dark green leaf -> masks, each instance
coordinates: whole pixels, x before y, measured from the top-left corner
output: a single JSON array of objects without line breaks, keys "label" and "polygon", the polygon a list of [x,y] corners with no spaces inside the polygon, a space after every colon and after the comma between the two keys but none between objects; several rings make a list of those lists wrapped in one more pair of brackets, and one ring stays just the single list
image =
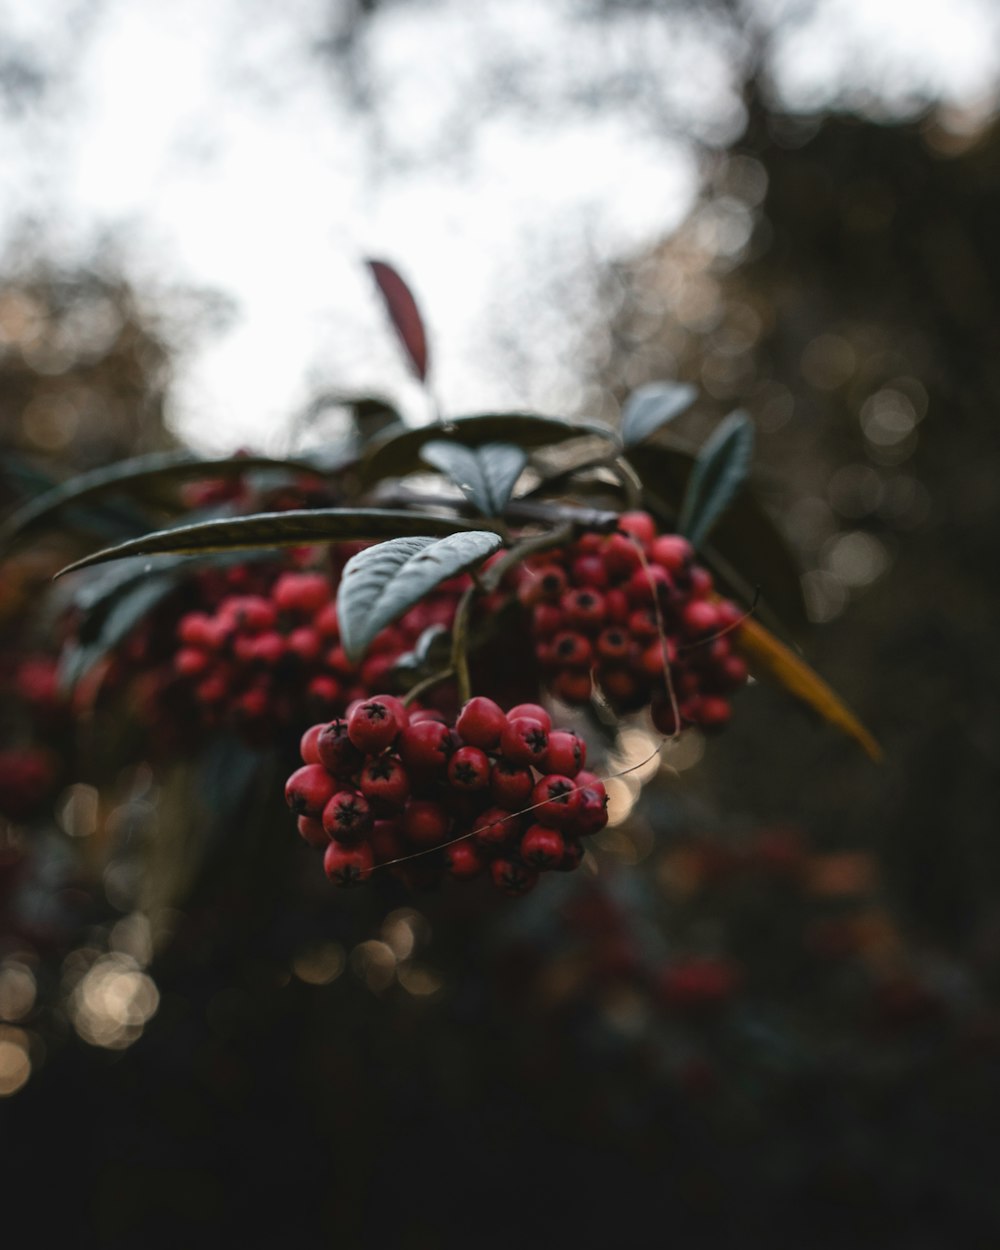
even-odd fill
[{"label": "dark green leaf", "polygon": [[[777,525],[750,489],[742,491],[714,528],[710,545],[704,546],[701,553],[730,591],[739,595],[748,606],[759,588],[758,613],[764,618],[794,634],[806,632],[809,622],[802,594],[799,567]],[[680,500],[695,463],[694,454],[672,447],[648,444],[628,454],[628,459],[642,481],[647,505],[664,521],[675,525]]]},{"label": "dark green leaf", "polygon": [[265,457],[231,457],[215,460],[197,459],[187,452],[166,452],[137,457],[79,475],[28,502],[9,517],[0,528],[0,545],[7,544],[16,536],[51,519],[65,507],[85,501],[92,502],[103,496],[124,492],[142,494],[155,485],[198,479],[208,479],[241,476],[251,470],[268,468],[297,473],[316,473],[315,469],[308,464]]},{"label": "dark green leaf", "polygon": [[446,425],[438,424],[405,431],[373,444],[362,461],[360,473],[363,484],[369,484],[387,477],[402,476],[421,468],[420,451],[427,442],[443,439],[468,447],[478,447],[495,442],[512,443],[520,447],[527,448],[557,444],[571,439],[596,436],[615,443],[615,435],[610,428],[592,423],[573,423],[559,419],[518,412],[460,416]]},{"label": "dark green leaf", "polygon": [[415,533],[447,534],[476,528],[466,522],[430,514],[382,509],[315,509],[265,513],[176,527],[154,533],[92,554],[61,570],[57,576],[79,569],[128,556],[163,554],[187,555],[344,541],[361,541]]},{"label": "dark green leaf", "polygon": [[353,663],[359,660],[376,634],[419,601],[438,584],[479,564],[502,545],[499,535],[484,530],[453,534],[440,540],[427,536],[401,537],[364,550],[353,557],[345,566],[338,592],[337,609],[342,645]]},{"label": "dark green leaf", "polygon": [[698,395],[697,389],[690,384],[674,382],[656,382],[637,388],[629,397],[624,406],[621,423],[621,438],[627,448],[642,442],[685,411],[694,403]]},{"label": "dark green leaf", "polygon": [[716,522],[728,507],[748,476],[754,444],[754,427],[748,415],[738,410],[725,419],[707,441],[699,453],[685,492],[677,528],[687,536],[695,547],[699,547]]},{"label": "dark green leaf", "polygon": [[519,447],[506,443],[491,443],[475,449],[467,448],[461,444],[442,439],[436,439],[423,445],[421,451],[422,459],[448,476],[483,515],[493,517],[502,515],[517,481],[527,462],[527,453]]}]

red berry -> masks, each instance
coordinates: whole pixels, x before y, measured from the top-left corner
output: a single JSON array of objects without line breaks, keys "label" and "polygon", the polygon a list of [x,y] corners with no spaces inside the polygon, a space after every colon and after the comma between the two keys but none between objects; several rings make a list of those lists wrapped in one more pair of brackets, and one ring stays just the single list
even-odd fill
[{"label": "red berry", "polygon": [[619,516],[617,526],[618,530],[633,537],[646,547],[656,538],[656,522],[649,513],[641,511],[624,512]]},{"label": "red berry", "polygon": [[714,581],[708,570],[698,565],[694,565],[691,569],[689,575],[689,589],[693,598],[706,598],[712,593],[714,586]]},{"label": "red berry", "polygon": [[556,635],[552,642],[549,652],[549,659],[552,664],[562,668],[584,669],[589,668],[593,656],[591,644],[582,633],[563,631]]},{"label": "red berry", "polygon": [[372,824],[371,808],[363,794],[350,790],[343,790],[333,795],[323,810],[322,817],[323,826],[331,837],[345,844],[352,844],[362,840]]},{"label": "red berry", "polygon": [[731,718],[731,706],[726,698],[719,696],[705,695],[700,700],[696,700],[692,710],[692,718],[696,724],[707,731],[718,731],[727,726]]},{"label": "red berry", "polygon": [[507,717],[501,708],[492,700],[479,695],[470,699],[463,707],[454,726],[463,742],[483,750],[491,750],[497,747],[507,723]]},{"label": "red berry", "polygon": [[532,615],[532,632],[535,637],[542,638],[550,637],[556,633],[564,626],[564,616],[559,607],[546,602],[542,602],[535,605]]},{"label": "red berry", "polygon": [[322,764],[318,749],[318,738],[325,726],[321,723],[312,726],[304,732],[300,740],[300,754],[305,764]]},{"label": "red berry", "polygon": [[319,819],[326,805],[337,790],[337,784],[324,767],[317,764],[307,764],[297,770],[287,780],[285,790],[285,798],[288,805],[296,815],[304,815]]},{"label": "red berry", "polygon": [[678,534],[659,535],[651,542],[649,554],[654,563],[671,573],[682,573],[687,571],[694,557],[694,552],[689,542]]},{"label": "red berry", "polygon": [[301,627],[292,631],[288,636],[286,642],[287,650],[304,663],[309,664],[318,660],[322,649],[322,638],[316,630],[306,627]]},{"label": "red berry", "polygon": [[475,840],[481,847],[493,849],[511,845],[520,831],[521,817],[502,807],[490,807],[474,819]]},{"label": "red berry", "polygon": [[491,865],[490,869],[492,878],[497,887],[510,895],[519,895],[529,892],[537,883],[539,873],[513,859],[497,858]]},{"label": "red berry", "polygon": [[603,596],[595,590],[586,587],[581,589],[572,590],[562,597],[561,605],[569,627],[590,632],[598,630],[605,622],[606,610]]},{"label": "red berry", "polygon": [[545,600],[551,602],[555,602],[559,600],[566,588],[567,581],[565,571],[559,565],[549,564],[531,572],[527,580],[534,596],[532,601]]},{"label": "red berry", "polygon": [[175,671],[183,677],[192,677],[199,676],[205,672],[213,660],[207,651],[190,647],[183,647],[175,653],[173,663]]},{"label": "red berry", "polygon": [[509,717],[507,726],[501,737],[501,749],[505,757],[514,764],[531,765],[539,765],[544,761],[548,744],[548,732],[543,722],[536,716],[526,715]]},{"label": "red berry", "polygon": [[451,754],[452,742],[449,728],[439,722],[428,720],[415,720],[412,716],[410,722],[399,735],[398,748],[401,758],[408,769],[423,772],[443,771]]},{"label": "red berry", "polygon": [[470,880],[481,874],[485,866],[485,862],[480,851],[472,840],[467,838],[448,847],[444,853],[445,861],[451,876],[458,880]]},{"label": "red berry", "polygon": [[392,745],[403,726],[397,708],[379,695],[362,703],[351,711],[347,719],[347,730],[350,740],[359,750],[369,754],[377,754]]},{"label": "red berry", "polygon": [[606,790],[601,782],[597,781],[578,791],[579,803],[573,814],[569,831],[580,836],[589,836],[598,832],[608,824],[607,806],[608,800]]},{"label": "red berry", "polygon": [[324,726],[317,739],[317,749],[322,763],[329,772],[342,781],[351,780],[360,770],[364,761],[363,755],[349,739],[346,722],[338,719]]},{"label": "red berry", "polygon": [[297,819],[297,828],[300,835],[309,845],[319,848],[328,846],[330,838],[321,821],[301,814]]},{"label": "red berry", "polygon": [[599,590],[605,588],[608,583],[608,575],[607,570],[599,555],[595,554],[581,554],[571,564],[571,576],[574,583],[581,587],[592,587]]},{"label": "red berry", "polygon": [[574,778],[586,762],[586,744],[579,736],[570,731],[554,731],[549,734],[547,765],[551,772]]},{"label": "red berry", "polygon": [[640,553],[632,539],[622,534],[612,534],[605,541],[602,557],[610,578],[617,581],[628,577],[641,563]]},{"label": "red berry", "polygon": [[697,599],[687,602],[681,612],[681,623],[686,633],[690,636],[699,636],[716,632],[719,626],[719,616],[716,606],[710,601],[703,599]]},{"label": "red berry", "polygon": [[332,597],[332,589],[325,575],[314,573],[301,573],[290,572],[280,575],[272,590],[272,599],[275,605],[280,611],[306,614],[314,614],[321,610]]},{"label": "red berry", "polygon": [[675,588],[669,574],[658,565],[647,565],[635,570],[624,587],[630,602],[637,606],[644,606],[652,603],[655,597],[660,602],[668,601],[675,593]]},{"label": "red berry", "polygon": [[573,871],[578,868],[584,856],[584,850],[581,844],[576,839],[564,834],[564,851],[562,859],[558,864],[553,866],[556,871],[566,872]]},{"label": "red berry", "polygon": [[402,858],[409,852],[402,838],[397,820],[375,820],[367,840],[377,863],[385,863],[389,861]]},{"label": "red berry", "polygon": [[284,655],[286,650],[286,641],[278,632],[270,631],[254,636],[250,653],[254,661],[269,666],[275,666]]},{"label": "red berry", "polygon": [[447,839],[449,831],[449,816],[441,804],[427,800],[411,800],[407,803],[402,820],[402,828],[406,837],[414,844],[423,847],[436,846]]},{"label": "red berry", "polygon": [[580,803],[580,795],[574,780],[568,777],[555,774],[544,776],[535,786],[531,796],[531,806],[537,819],[548,824],[561,826],[571,822],[574,814]]},{"label": "red berry", "polygon": [[360,775],[359,787],[362,793],[375,807],[401,808],[409,796],[410,790],[409,776],[398,758],[389,754],[383,754],[367,762]]},{"label": "red berry", "polygon": [[564,703],[571,705],[578,705],[587,703],[591,697],[592,689],[592,681],[589,671],[566,669],[556,674],[550,684],[553,695]]},{"label": "red berry", "polygon": [[333,883],[340,887],[351,887],[364,883],[371,875],[373,864],[372,850],[364,843],[351,847],[345,847],[331,841],[324,855],[324,870]]},{"label": "red berry", "polygon": [[527,864],[540,869],[552,868],[558,866],[562,859],[565,851],[564,839],[558,830],[539,824],[534,824],[527,829],[520,842],[520,856]]},{"label": "red berry", "polygon": [[641,686],[635,675],[627,669],[619,667],[602,667],[598,675],[601,687],[608,699],[619,708],[639,705],[646,700],[642,696],[645,687]]},{"label": "red berry", "polygon": [[597,655],[601,660],[614,662],[623,661],[629,656],[632,645],[631,638],[627,631],[619,626],[612,626],[602,631],[596,640],[595,647]]},{"label": "red berry", "polygon": [[318,706],[332,709],[340,702],[342,694],[340,685],[335,678],[325,674],[318,674],[309,680],[306,692],[310,702]]},{"label": "red berry", "polygon": [[668,737],[675,735],[682,726],[672,703],[667,699],[656,698],[650,705],[650,714],[654,727],[662,734]]},{"label": "red berry", "polygon": [[452,756],[448,764],[448,777],[452,786],[461,793],[469,793],[485,789],[490,783],[490,761],[485,752],[474,746],[461,746]]},{"label": "red berry", "polygon": [[210,649],[216,645],[217,635],[213,627],[212,620],[207,614],[200,612],[192,612],[181,617],[177,629],[177,637],[185,646],[192,647]]},{"label": "red berry", "polygon": [[491,771],[490,786],[492,798],[500,805],[514,812],[528,804],[534,785],[533,777],[529,769],[518,765],[507,759],[500,758],[495,762]]},{"label": "red berry", "polygon": [[660,984],[660,993],[664,1002],[670,1006],[683,1009],[703,1009],[716,1006],[731,998],[737,987],[738,977],[735,967],[727,960],[711,958],[698,958],[676,963],[664,969]]},{"label": "red berry", "polygon": [[327,639],[339,638],[339,626],[335,600],[329,600],[319,611],[314,618],[313,626],[320,635]]},{"label": "red berry", "polygon": [[716,675],[717,680],[724,690],[736,690],[745,685],[748,678],[748,666],[741,656],[731,655],[723,662]]}]

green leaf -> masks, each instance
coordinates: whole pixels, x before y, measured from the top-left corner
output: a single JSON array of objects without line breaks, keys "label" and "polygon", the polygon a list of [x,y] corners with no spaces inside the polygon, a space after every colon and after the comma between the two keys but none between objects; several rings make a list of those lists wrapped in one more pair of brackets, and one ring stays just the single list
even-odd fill
[{"label": "green leaf", "polygon": [[421,449],[429,442],[445,438],[450,442],[473,448],[496,442],[511,443],[527,448],[557,444],[571,439],[597,436],[615,444],[615,435],[611,428],[593,423],[572,423],[564,420],[520,412],[460,416],[447,424],[436,424],[406,431],[372,444],[362,461],[360,472],[362,484],[366,485],[390,476],[397,477],[416,471],[421,467]]},{"label": "green leaf", "polygon": [[400,537],[364,550],[350,559],[345,566],[338,591],[337,610],[343,648],[352,662],[358,662],[375,635],[419,601],[438,584],[479,564],[502,545],[500,537],[493,532],[471,531],[438,539],[428,536]]},{"label": "green leaf", "polygon": [[[749,607],[758,589],[761,597],[756,608],[761,616],[794,635],[808,631],[809,620],[802,593],[799,566],[778,526],[751,490],[744,489],[712,530],[711,543],[702,546],[701,555],[731,592],[738,594]],[[648,443],[626,455],[643,484],[646,504],[665,522],[675,524],[679,503],[696,461],[691,451]]]},{"label": "green leaf", "polygon": [[479,512],[488,517],[501,516],[510,498],[514,487],[527,462],[527,453],[519,447],[506,443],[491,443],[475,449],[442,439],[435,439],[421,447],[422,459],[448,476],[462,491]]},{"label": "green leaf", "polygon": [[631,447],[643,441],[688,409],[698,397],[698,391],[693,385],[675,382],[655,382],[638,388],[628,397],[623,410],[621,424],[621,437],[625,447]]},{"label": "green leaf", "polygon": [[50,520],[65,507],[85,501],[92,502],[103,496],[125,492],[142,495],[156,485],[192,480],[241,476],[252,470],[265,468],[297,473],[318,473],[310,464],[267,457],[230,457],[214,460],[197,459],[187,452],[166,452],[137,457],[79,475],[33,499],[13,513],[0,527],[0,545],[8,544],[17,536]]},{"label": "green leaf", "polygon": [[127,556],[163,554],[187,555],[344,541],[361,541],[415,533],[449,534],[475,528],[466,522],[430,514],[383,509],[314,509],[255,514],[250,516],[210,521],[163,530],[96,552],[60,570],[57,576]]},{"label": "green leaf", "polygon": [[685,493],[679,516],[678,529],[689,538],[693,546],[699,547],[716,522],[726,510],[748,475],[754,445],[754,427],[747,413],[737,411],[725,419],[706,442],[699,453]]}]

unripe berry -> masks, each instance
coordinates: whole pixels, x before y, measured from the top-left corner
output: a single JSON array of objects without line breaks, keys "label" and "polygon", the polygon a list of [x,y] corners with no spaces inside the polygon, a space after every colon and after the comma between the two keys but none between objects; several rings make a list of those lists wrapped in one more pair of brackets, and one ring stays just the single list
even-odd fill
[{"label": "unripe berry", "polygon": [[347,721],[347,730],[350,740],[359,750],[369,754],[377,754],[392,745],[402,728],[403,724],[396,707],[379,695],[364,702],[350,712]]},{"label": "unripe berry", "polygon": [[543,722],[534,716],[515,716],[508,718],[508,724],[501,737],[501,749],[505,758],[514,764],[529,765],[541,765],[545,758],[548,742],[548,734]]},{"label": "unripe berry", "polygon": [[344,844],[352,844],[362,840],[372,824],[371,808],[363,794],[349,790],[343,790],[333,795],[323,810],[322,817],[323,826],[331,837]]},{"label": "unripe berry", "polygon": [[541,869],[556,867],[561,861],[565,851],[564,839],[559,831],[541,824],[534,824],[527,829],[520,842],[520,857],[530,866]]},{"label": "unripe berry", "polygon": [[463,742],[483,750],[495,749],[507,724],[507,717],[501,708],[492,700],[479,695],[470,699],[463,707],[457,719],[455,728]]},{"label": "unripe berry", "polygon": [[470,880],[480,875],[485,867],[485,861],[480,851],[471,839],[465,839],[446,848],[444,853],[445,861],[450,875],[457,880]]},{"label": "unripe berry", "polygon": [[455,751],[448,764],[448,779],[452,786],[461,793],[470,793],[483,790],[490,784],[490,761],[485,752],[474,746],[462,746]]},{"label": "unripe berry", "polygon": [[508,895],[519,895],[529,892],[538,882],[538,872],[513,859],[497,858],[490,866],[491,875],[495,885]]},{"label": "unripe berry", "polygon": [[377,808],[399,809],[403,806],[410,793],[410,782],[408,774],[397,757],[389,754],[383,754],[367,762],[360,775],[359,788],[366,798]]},{"label": "unripe berry", "polygon": [[330,843],[330,838],[321,821],[301,814],[297,819],[297,828],[300,835],[309,845],[318,848],[326,847]]},{"label": "unripe berry", "polygon": [[339,887],[351,887],[361,884],[370,878],[373,866],[373,856],[370,848],[364,843],[351,847],[345,847],[331,841],[324,855],[324,870],[332,882]]},{"label": "unripe berry", "polygon": [[449,829],[449,816],[441,804],[427,800],[411,799],[407,804],[402,817],[402,831],[412,844],[423,847],[434,847],[447,840]]},{"label": "unripe berry", "polygon": [[412,716],[410,722],[399,735],[398,750],[406,768],[419,772],[430,773],[444,771],[452,748],[451,732],[446,725],[430,720],[415,720]]},{"label": "unripe berry", "polygon": [[363,764],[363,755],[349,739],[346,722],[338,719],[324,726],[317,739],[317,748],[322,764],[334,776],[342,781],[350,780],[359,772]]},{"label": "unripe berry", "polygon": [[320,818],[325,807],[337,790],[337,784],[324,767],[317,764],[307,764],[293,773],[286,782],[285,793],[286,802],[296,815],[306,815],[316,819]]},{"label": "unripe berry", "polygon": [[586,762],[586,744],[578,735],[569,731],[554,731],[549,734],[549,741],[546,766],[554,772],[573,779]]}]

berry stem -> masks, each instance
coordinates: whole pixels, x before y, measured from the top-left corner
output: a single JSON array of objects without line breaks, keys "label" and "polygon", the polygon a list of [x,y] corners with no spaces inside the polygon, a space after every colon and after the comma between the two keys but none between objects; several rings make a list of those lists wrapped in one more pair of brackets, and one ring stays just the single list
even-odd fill
[{"label": "berry stem", "polygon": [[459,705],[464,705],[471,697],[471,681],[468,662],[468,648],[469,620],[472,604],[481,587],[474,583],[464,593],[458,605],[454,619],[452,633],[451,668],[455,676],[458,690]]},{"label": "berry stem", "polygon": [[438,684],[455,676],[455,671],[451,666],[431,675],[417,683],[407,692],[403,699],[403,704],[407,707],[424,693]]},{"label": "berry stem", "polygon": [[576,523],[572,520],[567,520],[547,532],[524,539],[507,551],[503,557],[495,562],[481,578],[483,587],[488,591],[496,590],[506,573],[532,555],[564,545],[572,540],[576,531]]}]

